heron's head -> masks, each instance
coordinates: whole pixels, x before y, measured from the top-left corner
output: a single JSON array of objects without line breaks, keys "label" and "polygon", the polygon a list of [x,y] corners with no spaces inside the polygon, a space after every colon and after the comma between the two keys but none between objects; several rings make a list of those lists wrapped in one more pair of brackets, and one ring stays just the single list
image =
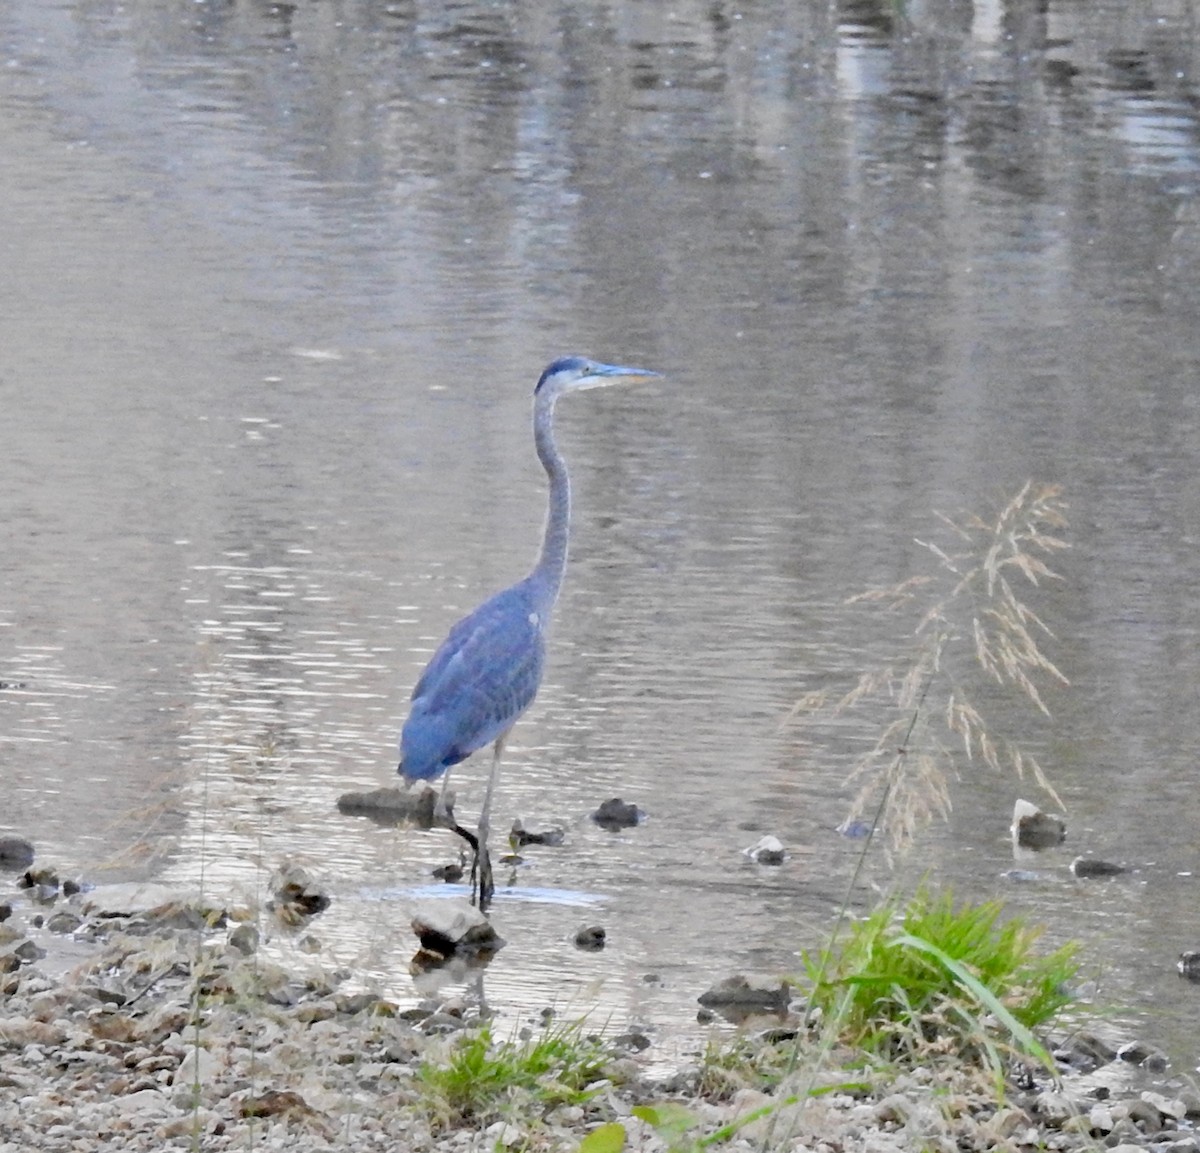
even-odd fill
[{"label": "heron's head", "polygon": [[555,360],[544,369],[535,389],[535,395],[540,399],[554,399],[566,392],[599,387],[620,383],[629,383],[660,376],[660,373],[645,369],[602,363],[578,356],[567,356]]}]

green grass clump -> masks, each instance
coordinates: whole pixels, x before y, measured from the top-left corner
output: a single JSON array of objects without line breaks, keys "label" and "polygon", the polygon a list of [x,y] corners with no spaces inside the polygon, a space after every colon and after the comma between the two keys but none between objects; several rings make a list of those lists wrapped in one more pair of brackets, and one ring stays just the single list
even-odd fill
[{"label": "green grass clump", "polygon": [[444,1125],[485,1124],[502,1118],[518,1108],[525,1115],[539,1109],[544,1112],[563,1104],[580,1104],[591,1098],[585,1087],[604,1077],[612,1055],[598,1040],[582,1035],[582,1021],[548,1028],[526,1040],[495,1040],[487,1024],[457,1038],[446,1060],[426,1060],[420,1067],[419,1076],[431,1114]]},{"label": "green grass clump", "polygon": [[938,1053],[1000,1070],[1004,1054],[1017,1054],[1053,1068],[1053,1062],[1032,1032],[1051,1021],[1071,1000],[1067,987],[1077,974],[1076,947],[1071,943],[1043,956],[1034,949],[1041,932],[1018,917],[1001,920],[1003,908],[999,902],[955,904],[950,891],[936,895],[923,885],[908,902],[888,901],[846,930],[839,950],[803,957],[810,986],[809,1003],[846,1043],[889,1060],[912,1058],[926,1062]]}]

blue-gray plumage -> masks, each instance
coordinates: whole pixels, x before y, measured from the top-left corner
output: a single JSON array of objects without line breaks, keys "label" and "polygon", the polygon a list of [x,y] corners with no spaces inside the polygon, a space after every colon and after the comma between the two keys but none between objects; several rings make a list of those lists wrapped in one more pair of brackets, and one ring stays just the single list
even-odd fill
[{"label": "blue-gray plumage", "polygon": [[[533,701],[541,681],[545,656],[545,634],[565,575],[570,521],[570,486],[565,462],[552,436],[556,399],[568,392],[660,375],[647,370],[599,363],[571,355],[554,361],[543,371],[534,392],[534,434],[536,450],[549,480],[549,505],[540,554],[529,576],[493,596],[454,626],[425,669],[412,693],[412,707],[401,733],[399,774],[408,782],[445,777],[438,806],[439,816],[473,846],[472,887],[481,909],[487,907],[494,890],[486,846],[491,801],[505,738],[512,726]],[[476,837],[458,824],[444,805],[450,768],[490,743],[495,751]]]}]

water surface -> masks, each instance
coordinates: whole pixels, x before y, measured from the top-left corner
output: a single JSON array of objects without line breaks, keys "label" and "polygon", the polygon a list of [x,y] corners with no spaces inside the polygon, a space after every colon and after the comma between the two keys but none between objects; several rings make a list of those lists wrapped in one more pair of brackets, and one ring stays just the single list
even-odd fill
[{"label": "water surface", "polygon": [[[1195,13],[1140,4],[793,4],[379,4],[13,3],[0,16],[0,350],[0,776],[3,826],[35,839],[43,859],[89,877],[150,875],[235,898],[260,896],[279,859],[301,859],[336,897],[314,929],[330,959],[401,1000],[416,998],[408,920],[433,868],[457,853],[445,833],[386,829],[336,813],[339,793],[393,783],[396,739],[414,679],[451,622],[533,560],[543,513],[542,477],[529,439],[529,393],[544,362],[569,350],[660,369],[664,381],[565,400],[558,424],[576,484],[573,554],[541,697],[512,735],[494,825],[564,826],[566,846],[531,851],[494,908],[506,947],[483,978],[488,1004],[515,1021],[554,1001],[650,1028],[665,1054],[688,1043],[696,993],[733,969],[786,969],[826,931],[861,846],[836,834],[853,791],[843,778],[883,715],[800,737],[780,723],[802,692],[849,687],[860,668],[902,652],[912,623],[845,606],[849,594],[922,571],[935,511],[987,510],[1031,476],[1065,486],[1073,547],[1037,606],[1057,632],[1050,653],[1073,684],[1050,695],[1051,724],[999,699],[996,723],[1022,735],[1052,776],[1068,812],[1068,845],[1036,863],[1045,880],[1016,886],[1006,828],[1013,799],[1037,790],[964,763],[950,820],[923,833],[916,862],[967,895],[998,896],[1047,924],[1050,941],[1078,938],[1121,1027],[1167,1046],[1180,1068],[1194,1067],[1200,996],[1172,967],[1194,940],[1196,649],[1198,261]],[[1138,873],[1099,885],[1074,882],[1064,867],[1081,850],[1138,866]],[[638,803],[648,820],[614,836],[586,816],[613,794]],[[782,869],[755,868],[740,850],[772,831],[792,852]],[[480,803],[485,759],[456,771],[460,814]],[[574,930],[597,921],[609,929],[603,954],[576,952]]]}]

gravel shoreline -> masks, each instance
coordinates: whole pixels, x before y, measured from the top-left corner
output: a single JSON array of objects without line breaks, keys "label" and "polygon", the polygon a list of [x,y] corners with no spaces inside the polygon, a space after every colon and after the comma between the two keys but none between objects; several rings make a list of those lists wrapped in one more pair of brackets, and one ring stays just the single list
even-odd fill
[{"label": "gravel shoreline", "polygon": [[[86,894],[47,898],[18,907],[0,925],[0,1153],[269,1149],[306,1153],[336,1149],[438,1151],[497,1148],[575,1150],[588,1131],[615,1121],[626,1127],[625,1149],[655,1153],[671,1144],[630,1110],[639,1103],[673,1101],[685,1106],[697,1138],[763,1109],[765,1115],[735,1132],[721,1149],[810,1149],[825,1153],[1111,1148],[1200,1153],[1193,1127],[1200,1114],[1200,1093],[1164,1072],[1137,1068],[1094,1039],[1063,1041],[1060,1055],[1071,1066],[1064,1090],[1049,1083],[1009,1089],[1000,1101],[986,1077],[950,1063],[874,1077],[871,1086],[844,1088],[860,1079],[849,1054],[835,1055],[816,1084],[827,1091],[799,1106],[779,1102],[810,1087],[805,1067],[771,1091],[744,1066],[701,1061],[666,1080],[650,1081],[635,1046],[613,1041],[586,1102],[548,1106],[537,1094],[518,1095],[482,1116],[457,1116],[432,1094],[420,1071],[423,1063],[443,1064],[472,1023],[465,1005],[453,999],[404,1010],[371,994],[343,991],[353,975],[342,972],[289,973],[258,955],[255,923],[175,899],[138,911],[107,909]],[[50,933],[87,945],[88,958],[60,976],[46,970],[44,943]],[[778,1068],[792,1044],[778,1028],[747,1043]]]}]

